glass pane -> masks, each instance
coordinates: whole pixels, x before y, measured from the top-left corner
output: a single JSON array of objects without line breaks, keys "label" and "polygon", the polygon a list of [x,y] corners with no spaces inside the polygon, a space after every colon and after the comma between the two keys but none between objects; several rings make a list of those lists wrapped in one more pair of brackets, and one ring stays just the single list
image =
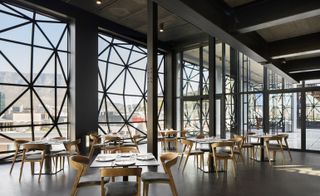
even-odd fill
[{"label": "glass pane", "polygon": [[311,92],[306,92],[306,149],[311,150],[320,150],[320,131],[319,133],[320,127],[320,91],[313,91]]}]

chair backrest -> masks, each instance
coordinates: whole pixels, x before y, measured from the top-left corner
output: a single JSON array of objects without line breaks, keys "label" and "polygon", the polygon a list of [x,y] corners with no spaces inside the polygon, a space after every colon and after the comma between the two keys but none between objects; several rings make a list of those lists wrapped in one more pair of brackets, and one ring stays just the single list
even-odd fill
[{"label": "chair backrest", "polygon": [[234,141],[237,148],[241,150],[245,140],[245,137],[240,135],[234,135],[232,139],[232,141]]},{"label": "chair backrest", "polygon": [[118,153],[116,152],[121,153],[139,153],[139,149],[138,151],[137,147],[131,146],[121,146],[119,147],[118,147],[114,149],[111,150],[111,153]]},{"label": "chair backrest", "polygon": [[78,140],[64,142],[64,145],[67,151],[74,151],[79,153],[80,152],[79,149],[79,144],[81,143],[81,139],[76,139]]},{"label": "chair backrest", "polygon": [[282,139],[282,142],[285,142],[281,144],[284,145],[282,146],[289,148],[288,144],[288,140],[289,134],[281,133],[283,134],[278,134],[278,137],[279,135]]},{"label": "chair backrest", "polygon": [[77,175],[81,176],[85,173],[86,169],[88,166],[90,162],[89,158],[86,157],[81,155],[73,155],[75,156],[71,156],[71,165],[76,171],[77,169]]},{"label": "chair backrest", "polygon": [[188,132],[186,130],[183,130],[183,132],[182,130],[180,134],[181,138],[186,138]]},{"label": "chair backrest", "polygon": [[141,185],[141,176],[142,168],[102,168],[100,169],[101,183],[101,195],[107,195],[105,194],[104,181],[104,177],[109,177],[126,176],[136,176],[136,181],[138,184],[137,196],[138,195],[140,195]]},{"label": "chair backrest", "polygon": [[91,145],[97,144],[101,142],[101,138],[97,135],[92,133],[89,135],[89,139],[91,140]]},{"label": "chair backrest", "polygon": [[29,142],[28,140],[19,139],[15,139],[14,142],[14,143],[16,150],[19,150],[22,144],[25,144]]},{"label": "chair backrest", "polygon": [[214,156],[217,154],[217,149],[220,148],[228,148],[228,151],[223,151],[226,152],[230,152],[230,156],[233,157],[234,150],[233,152],[233,150],[235,143],[231,141],[224,141],[220,142],[216,142],[211,144],[212,151]]},{"label": "chair backrest", "polygon": [[24,143],[23,148],[25,151],[30,151],[37,150],[44,151],[48,149],[48,146],[44,144],[25,144]]},{"label": "chair backrest", "polygon": [[188,152],[186,153],[190,153],[190,152],[193,146],[193,142],[185,139],[181,139],[181,143],[184,145],[183,150],[182,152],[184,153]]},{"label": "chair backrest", "polygon": [[171,178],[173,179],[173,177],[171,171],[171,167],[177,163],[178,155],[177,153],[167,152],[169,153],[164,153],[160,155],[160,159],[166,174]]},{"label": "chair backrest", "polygon": [[54,137],[50,139],[57,140],[66,140],[68,138],[60,136],[58,137]]},{"label": "chair backrest", "polygon": [[106,135],[105,137],[104,135],[104,141],[103,139],[104,143],[109,143],[116,142],[117,144],[122,143],[122,138],[121,138],[117,136]]}]

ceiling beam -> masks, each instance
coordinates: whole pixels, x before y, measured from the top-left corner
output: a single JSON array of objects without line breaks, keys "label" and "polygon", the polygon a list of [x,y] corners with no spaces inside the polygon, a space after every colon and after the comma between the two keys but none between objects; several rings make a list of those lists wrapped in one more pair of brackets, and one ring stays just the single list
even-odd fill
[{"label": "ceiling beam", "polygon": [[[287,62],[280,67],[288,73],[291,72],[306,71],[311,70],[320,69],[320,57],[316,57],[312,58],[302,59],[286,61]],[[320,78],[320,75],[319,76]]]},{"label": "ceiling beam", "polygon": [[[267,52],[267,44],[256,32],[252,32],[247,34],[243,34],[237,33],[233,34],[229,33],[227,28],[229,25],[234,23],[234,20],[227,9],[227,12],[224,7],[218,1],[204,0],[200,3],[198,1],[190,0],[152,0],[157,3],[162,7],[173,13],[197,27],[209,35],[215,37],[219,40],[228,44],[238,51],[240,51],[251,58],[257,62],[272,62]],[[278,73],[284,77],[289,81],[296,82],[291,78],[284,72],[280,70],[274,65],[270,63],[269,67],[273,67],[278,70]]]},{"label": "ceiling beam", "polygon": [[307,18],[316,16],[320,15],[320,0],[309,0],[305,1],[299,0],[276,0],[274,1],[259,1],[256,3],[252,3],[247,6],[240,6],[239,8],[235,8],[233,13],[236,18],[235,28],[238,32],[242,33],[246,33],[259,30],[286,23]]},{"label": "ceiling beam", "polygon": [[269,55],[272,57],[277,57],[292,54],[304,52],[308,51],[319,50],[320,48],[320,33],[315,33],[302,36],[287,39],[276,41],[269,43]]},{"label": "ceiling beam", "polygon": [[311,72],[299,73],[291,74],[289,75],[295,79],[295,80],[299,81],[306,80],[319,79],[320,73],[320,71],[313,71],[315,72]]}]

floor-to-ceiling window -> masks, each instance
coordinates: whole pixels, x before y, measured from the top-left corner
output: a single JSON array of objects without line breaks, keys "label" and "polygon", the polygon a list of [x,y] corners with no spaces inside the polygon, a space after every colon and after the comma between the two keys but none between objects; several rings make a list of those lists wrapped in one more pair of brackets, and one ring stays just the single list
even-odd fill
[{"label": "floor-to-ceiling window", "polygon": [[[103,34],[99,34],[98,39],[99,48],[98,61],[99,66],[98,81],[99,87],[98,92],[99,102],[98,100],[99,116],[99,130],[105,133],[116,132],[133,135],[140,133],[146,136],[147,110],[146,106],[147,104],[147,50],[143,47],[126,42],[111,36]],[[158,129],[164,129],[164,101],[163,97],[164,93],[164,55],[159,53],[158,56]]]},{"label": "floor-to-ceiling window", "polygon": [[196,135],[200,132],[208,133],[209,125],[209,103],[208,99],[209,83],[208,58],[208,46],[204,47],[188,50],[182,52],[181,75],[181,80],[182,80],[180,89],[182,96],[182,126],[184,130],[188,130],[190,135]]},{"label": "floor-to-ceiling window", "polygon": [[69,50],[69,26],[67,22],[52,16],[30,9],[15,6],[2,2],[0,5],[0,105],[0,151],[8,151],[14,149],[13,140],[19,138],[36,140],[46,137],[67,136],[68,126],[68,116],[67,109],[69,72],[68,74]]}]

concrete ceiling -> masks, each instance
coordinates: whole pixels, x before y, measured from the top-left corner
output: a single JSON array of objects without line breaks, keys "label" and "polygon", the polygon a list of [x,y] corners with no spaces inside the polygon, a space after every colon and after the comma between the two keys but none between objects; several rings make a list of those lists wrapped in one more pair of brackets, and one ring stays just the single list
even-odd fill
[{"label": "concrete ceiling", "polygon": [[[310,65],[305,75],[303,73],[304,68],[302,59],[307,59],[312,58],[312,61],[306,61],[305,63],[312,62],[315,70],[320,68],[320,58],[314,58],[320,56],[320,8],[320,0],[310,0],[306,1],[298,0],[283,0],[279,1],[273,0],[202,0],[201,2],[193,0],[154,0],[159,6],[158,12],[159,24],[163,22],[165,31],[159,34],[159,40],[168,43],[172,45],[184,42],[193,38],[194,42],[198,40],[200,36],[204,37],[209,34],[230,45],[256,61],[264,64],[281,73],[285,76],[287,74],[298,81],[300,80],[320,78],[320,73],[317,72],[310,74]],[[102,0],[102,5],[97,5],[94,0],[60,0],[117,23],[141,33],[146,34],[147,30],[147,0]],[[297,60],[301,66],[302,74],[291,74],[286,71],[291,62],[298,66],[293,60]],[[314,62],[319,59],[319,64]]]},{"label": "concrete ceiling", "polygon": [[[117,23],[134,30],[142,33],[146,34],[147,30],[147,0],[102,0],[102,5],[97,5],[95,0],[61,0],[63,1],[90,12]],[[159,39],[164,42],[177,41],[182,40],[188,37],[203,33],[198,28],[182,19],[171,13],[159,6],[158,11],[158,24],[163,23],[164,27],[164,32],[158,34]]]}]

